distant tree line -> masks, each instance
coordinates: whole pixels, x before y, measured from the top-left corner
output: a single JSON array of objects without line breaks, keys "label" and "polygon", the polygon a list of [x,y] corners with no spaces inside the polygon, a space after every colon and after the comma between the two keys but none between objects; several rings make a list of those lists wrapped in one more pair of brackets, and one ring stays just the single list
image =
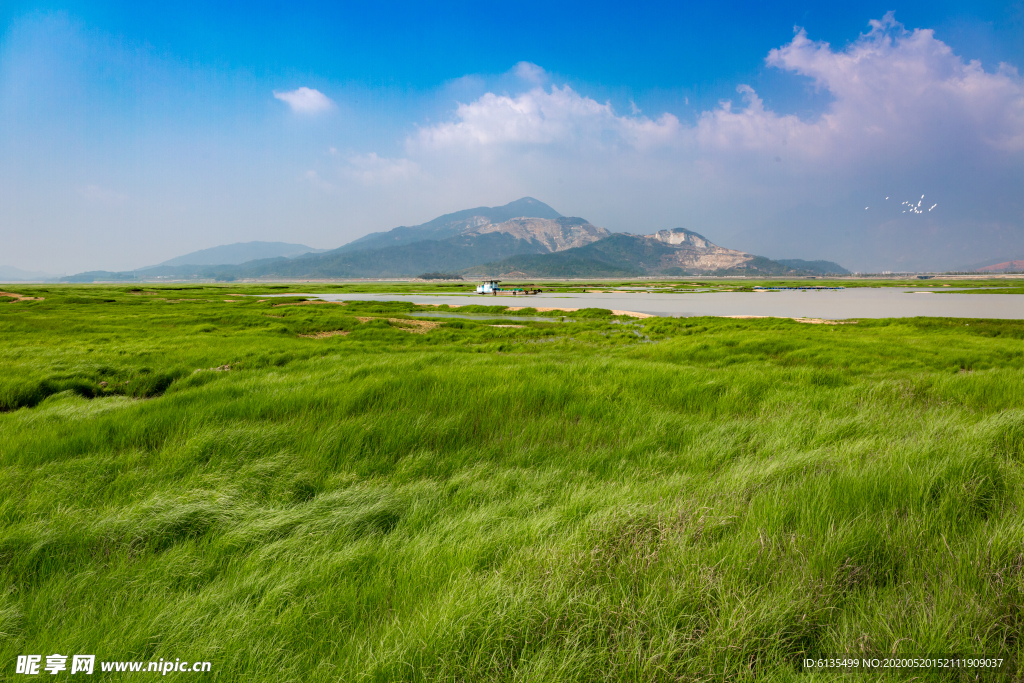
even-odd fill
[{"label": "distant tree line", "polygon": [[418,279],[429,280],[464,280],[461,276],[456,274],[437,272],[429,272],[417,276]]}]

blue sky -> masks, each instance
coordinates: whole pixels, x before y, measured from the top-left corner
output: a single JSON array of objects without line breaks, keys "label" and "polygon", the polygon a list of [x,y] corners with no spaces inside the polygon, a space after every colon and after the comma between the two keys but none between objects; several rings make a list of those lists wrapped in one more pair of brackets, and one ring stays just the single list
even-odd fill
[{"label": "blue sky", "polygon": [[[1017,69],[1024,68],[1024,3],[782,3],[606,4],[372,3],[355,4],[281,3],[8,3],[0,5],[0,264],[56,272],[137,267],[216,244],[257,239],[291,241],[329,249],[365,234],[472,206],[501,204],[527,194],[613,230],[644,232],[679,226],[695,229],[721,244],[777,258],[827,258],[861,270],[946,268],[991,258],[1024,256],[1024,87]],[[930,211],[902,213],[923,194]]]}]

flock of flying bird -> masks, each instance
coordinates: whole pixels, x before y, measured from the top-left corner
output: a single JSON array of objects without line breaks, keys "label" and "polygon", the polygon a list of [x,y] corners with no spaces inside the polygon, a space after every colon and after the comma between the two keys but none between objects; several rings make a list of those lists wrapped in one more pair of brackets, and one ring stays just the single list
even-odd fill
[{"label": "flock of flying bird", "polygon": [[[920,214],[924,213],[921,207],[922,202],[924,198],[922,194],[920,199],[915,205],[912,200],[910,201],[905,201],[901,204],[906,207],[903,211],[904,214],[908,212]],[[930,212],[937,207],[937,202],[926,210]],[[865,207],[866,211],[871,207]],[[889,196],[884,199],[888,200]]]}]

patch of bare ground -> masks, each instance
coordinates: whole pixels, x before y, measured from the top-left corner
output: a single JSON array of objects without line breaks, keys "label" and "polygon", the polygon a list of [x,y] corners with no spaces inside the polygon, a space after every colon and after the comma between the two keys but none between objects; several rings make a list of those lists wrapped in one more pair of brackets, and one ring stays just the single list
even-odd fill
[{"label": "patch of bare ground", "polygon": [[859,321],[843,321],[829,320],[814,318],[791,318],[797,322],[809,324],[841,325],[850,324],[857,324]]},{"label": "patch of bare ground", "polygon": [[230,371],[232,367],[228,364],[220,366],[206,369],[199,368],[193,371],[193,374],[206,371],[209,372],[221,372]]},{"label": "patch of bare ground", "polygon": [[[508,311],[519,311],[528,308],[534,308],[538,313],[551,312],[576,312],[581,309],[575,308],[543,307],[508,307]],[[638,318],[643,318],[656,317],[651,314],[621,310],[611,310],[612,315],[619,316],[628,316]]]},{"label": "patch of bare ground", "polygon": [[528,307],[523,306],[519,307],[507,307],[507,310],[512,311],[520,311],[527,308],[531,308],[539,312],[575,312],[579,310],[578,308],[565,308],[545,307]]},{"label": "patch of bare ground", "polygon": [[525,325],[503,324],[492,324],[494,325],[489,325],[490,327],[499,328],[525,328]]},{"label": "patch of bare ground", "polygon": [[[439,323],[430,321],[411,320],[388,318],[386,320],[397,329],[401,329],[408,332],[418,334],[424,334],[430,330],[439,326]],[[374,320],[382,320],[382,318],[366,317],[358,317],[359,323],[365,323]]]},{"label": "patch of bare ground", "polygon": [[159,295],[159,292],[152,291],[134,290],[129,290],[127,293],[131,295],[140,296],[155,296]]},{"label": "patch of bare ground", "polygon": [[40,301],[44,300],[44,297],[30,297],[15,293],[7,292],[0,291],[0,296],[5,297],[9,297],[16,301]]},{"label": "patch of bare ground", "polygon": [[[843,321],[829,320],[817,318],[804,318],[794,317],[790,319],[800,323],[811,324],[839,325],[852,324],[857,324],[859,321]],[[747,315],[731,315],[729,316],[719,316],[734,319],[762,319],[774,317],[775,316]]]},{"label": "patch of bare ground", "polygon": [[310,334],[299,334],[298,336],[302,338],[320,339],[337,336],[344,336],[349,334],[349,331],[339,330],[332,331],[323,331]]},{"label": "patch of bare ground", "polygon": [[[507,311],[520,311],[529,308],[541,313],[546,312],[575,312],[581,309],[575,308],[543,307],[529,307],[525,306],[507,307]],[[653,315],[645,313],[621,310],[611,310],[612,314],[618,316],[629,316],[639,318],[657,317]],[[449,309],[462,308],[462,305],[448,305]],[[425,306],[440,306],[440,304],[421,304]],[[734,317],[743,317],[741,316],[731,316]]]},{"label": "patch of bare ground", "polygon": [[317,300],[315,301],[312,300],[308,301],[297,302],[276,304],[272,307],[292,306],[315,305],[321,304],[348,305],[344,302],[340,302],[322,301]]}]

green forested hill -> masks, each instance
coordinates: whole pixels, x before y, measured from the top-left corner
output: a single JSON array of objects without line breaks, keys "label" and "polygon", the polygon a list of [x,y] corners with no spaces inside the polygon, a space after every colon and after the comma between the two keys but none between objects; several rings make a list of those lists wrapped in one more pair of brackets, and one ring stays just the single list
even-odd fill
[{"label": "green forested hill", "polygon": [[440,241],[427,240],[401,246],[348,252],[331,252],[293,259],[278,259],[247,264],[231,271],[237,277],[368,277],[411,276],[430,271],[449,271],[462,269],[498,255],[504,256],[526,252],[540,252],[545,250],[540,245],[502,233],[489,233],[480,235],[459,235]]},{"label": "green forested hill", "polygon": [[[527,197],[503,206],[470,209],[441,216],[419,226],[396,228],[387,232],[373,233],[334,250],[321,253],[216,264],[217,255],[237,257],[239,253],[272,247],[278,249],[287,245],[264,243],[239,244],[197,252],[199,264],[181,264],[182,257],[158,266],[127,272],[90,271],[63,278],[65,282],[181,280],[222,280],[288,278],[314,278],[319,279],[413,277],[425,272],[464,272],[469,275],[520,273],[531,277],[566,278],[599,276],[688,275],[686,269],[666,264],[676,247],[657,240],[624,233],[609,235],[605,229],[592,226],[583,218],[564,217],[543,202]],[[839,265],[824,261],[772,261],[760,256],[740,267],[701,273],[715,275],[789,275],[847,272]],[[680,228],[670,232],[686,232],[699,237],[701,246],[707,240],[702,236]],[[565,249],[569,244],[581,244],[591,239],[598,240],[581,247]],[[532,223],[512,219],[525,218],[546,219]],[[501,232],[491,230],[500,223]],[[582,225],[583,233],[572,233]]]},{"label": "green forested hill", "polygon": [[533,277],[562,277],[633,276],[645,274],[650,264],[656,264],[663,254],[672,253],[672,248],[655,241],[624,234],[615,234],[588,245],[550,254],[518,255],[466,270],[467,275],[521,272]]},{"label": "green forested hill", "polygon": [[825,260],[816,260],[810,261],[799,259],[777,259],[776,262],[793,269],[806,271],[824,275],[849,275],[850,271],[837,263]]},{"label": "green forested hill", "polygon": [[385,232],[372,233],[338,248],[338,252],[344,252],[395,247],[428,240],[441,241],[455,236],[468,227],[470,220],[478,217],[487,219],[492,223],[500,223],[517,217],[530,217],[554,219],[563,217],[557,211],[540,201],[529,197],[525,197],[508,204],[496,207],[481,207],[463,210],[441,216],[418,226],[401,226]]},{"label": "green forested hill", "polygon": [[[670,276],[696,274],[677,267],[664,267],[660,260],[675,253],[675,248],[661,242],[635,235],[619,233],[588,245],[548,254],[522,254],[467,269],[465,275],[492,275],[515,273],[530,277],[611,277],[661,274]],[[795,275],[821,272],[815,268],[792,266],[762,257],[755,257],[743,267],[700,272],[716,276],[747,275],[774,276],[779,275]]]}]

